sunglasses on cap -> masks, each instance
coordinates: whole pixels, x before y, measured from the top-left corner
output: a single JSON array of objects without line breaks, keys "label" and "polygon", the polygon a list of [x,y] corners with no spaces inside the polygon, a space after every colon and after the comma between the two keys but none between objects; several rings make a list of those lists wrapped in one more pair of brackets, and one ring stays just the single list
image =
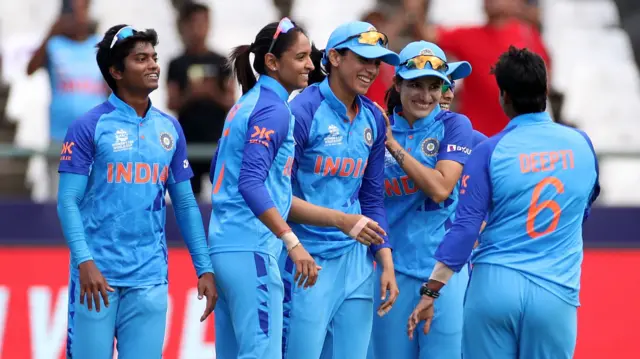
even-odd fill
[{"label": "sunglasses on cap", "polygon": [[111,49],[118,43],[134,35],[140,31],[130,26],[126,26],[122,28],[114,35],[114,36],[110,46],[110,50]]},{"label": "sunglasses on cap", "polygon": [[452,91],[456,90],[455,89],[455,84],[454,80],[450,80],[451,82],[451,84],[446,84],[445,82],[442,86],[442,94],[446,93],[449,89]]},{"label": "sunglasses on cap", "polygon": [[419,55],[399,64],[409,69],[424,69],[428,64],[432,70],[444,73],[448,70],[448,66],[446,62],[440,58],[433,55]]},{"label": "sunglasses on cap", "polygon": [[271,51],[272,51],[276,41],[280,34],[283,34],[288,32],[296,26],[293,23],[288,17],[285,17],[281,19],[275,32],[271,43],[267,53],[271,53]]},{"label": "sunglasses on cap", "polygon": [[381,45],[386,48],[388,45],[388,40],[387,36],[383,33],[376,31],[369,31],[351,36],[335,45],[334,48],[340,45],[348,42],[356,38],[360,44],[373,45],[373,46],[377,45]]}]

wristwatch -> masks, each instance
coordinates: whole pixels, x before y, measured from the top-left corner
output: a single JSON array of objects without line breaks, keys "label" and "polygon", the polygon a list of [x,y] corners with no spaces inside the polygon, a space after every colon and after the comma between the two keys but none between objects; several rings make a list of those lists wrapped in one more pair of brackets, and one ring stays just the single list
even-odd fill
[{"label": "wristwatch", "polygon": [[425,295],[433,298],[436,299],[440,296],[440,293],[436,291],[434,291],[428,288],[426,283],[422,285],[419,292],[421,296]]}]

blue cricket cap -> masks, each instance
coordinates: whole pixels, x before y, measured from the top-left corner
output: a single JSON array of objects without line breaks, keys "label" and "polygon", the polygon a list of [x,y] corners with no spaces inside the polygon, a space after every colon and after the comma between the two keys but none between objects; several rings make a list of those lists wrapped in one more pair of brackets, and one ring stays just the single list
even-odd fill
[{"label": "blue cricket cap", "polygon": [[416,41],[409,44],[399,53],[400,65],[396,67],[396,74],[405,80],[409,80],[427,76],[437,77],[443,80],[446,84],[451,84],[447,76],[447,71],[439,71],[432,69],[429,63],[422,69],[407,67],[407,61],[422,55],[430,56],[434,56],[446,62],[446,56],[443,50],[435,44],[424,41]]},{"label": "blue cricket cap", "polygon": [[452,62],[447,64],[449,68],[447,72],[447,76],[448,76],[453,80],[457,80],[462,79],[470,75],[472,71],[472,67],[470,63],[466,61],[460,61],[458,62]]},{"label": "blue cricket cap", "polygon": [[397,54],[389,49],[379,41],[373,44],[362,43],[358,37],[361,33],[375,32],[379,31],[372,25],[366,22],[358,21],[354,21],[342,25],[336,28],[331,34],[329,38],[323,59],[323,64],[327,65],[328,61],[327,55],[330,49],[347,49],[364,58],[371,59],[378,59],[393,66],[397,66],[400,62]]}]

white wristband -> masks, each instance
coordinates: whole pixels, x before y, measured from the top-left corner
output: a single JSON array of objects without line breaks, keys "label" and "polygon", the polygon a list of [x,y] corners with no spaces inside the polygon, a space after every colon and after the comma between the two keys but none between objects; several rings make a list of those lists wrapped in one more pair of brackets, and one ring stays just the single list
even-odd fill
[{"label": "white wristband", "polygon": [[299,244],[300,242],[297,236],[292,231],[288,231],[279,238],[284,242],[287,251],[289,251]]},{"label": "white wristband", "polygon": [[452,270],[447,266],[445,264],[438,261],[434,267],[429,279],[430,279],[446,284],[451,277],[453,276],[454,272],[453,270]]}]

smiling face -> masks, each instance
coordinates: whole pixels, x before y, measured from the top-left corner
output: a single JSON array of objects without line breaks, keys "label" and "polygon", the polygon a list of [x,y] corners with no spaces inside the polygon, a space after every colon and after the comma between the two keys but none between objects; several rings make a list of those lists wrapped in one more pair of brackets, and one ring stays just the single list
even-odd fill
[{"label": "smiling face", "polygon": [[441,101],[442,92],[441,91],[443,80],[439,78],[429,76],[410,80],[403,80],[395,85],[397,90],[400,94],[401,103],[404,116],[407,120],[412,121],[428,116]]},{"label": "smiling face", "polygon": [[448,86],[447,86],[445,91],[443,92],[441,96],[440,105],[443,110],[450,110],[451,105],[455,97],[454,92],[452,87]]},{"label": "smiling face", "polygon": [[335,50],[331,50],[330,60],[333,67],[332,72],[335,71],[338,78],[348,92],[358,95],[362,95],[366,94],[369,88],[378,75],[381,61],[380,59],[367,59],[356,54],[348,50],[342,55]]},{"label": "smiling face", "polygon": [[124,60],[124,72],[117,71],[111,75],[118,81],[118,87],[127,89],[132,92],[137,93],[147,92],[147,94],[158,88],[159,83],[160,67],[158,63],[157,53],[151,43],[141,41],[136,43],[132,50]]},{"label": "smiling face", "polygon": [[314,66],[311,59],[311,44],[309,39],[303,32],[296,32],[296,36],[291,44],[282,54],[278,60],[271,54],[264,55],[272,59],[267,58],[265,62],[269,68],[273,65],[269,65],[275,61],[275,67],[277,73],[273,75],[289,92],[300,89],[308,86],[309,76],[310,72],[314,70]]}]

